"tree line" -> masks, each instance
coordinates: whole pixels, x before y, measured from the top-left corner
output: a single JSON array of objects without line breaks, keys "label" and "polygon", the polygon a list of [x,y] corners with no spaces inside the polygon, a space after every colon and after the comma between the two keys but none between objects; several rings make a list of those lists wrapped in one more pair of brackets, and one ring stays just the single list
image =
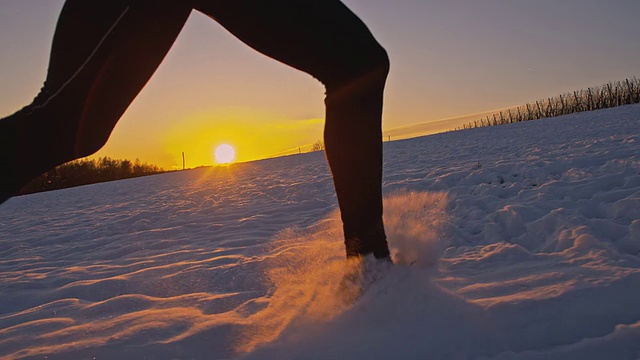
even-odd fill
[{"label": "tree line", "polygon": [[133,162],[129,160],[120,160],[107,157],[102,157],[97,159],[81,159],[72,161],[58,166],[35,179],[21,189],[20,194],[26,194],[59,189],[90,184],[137,177],[165,172],[162,168],[152,165],[146,163],[142,163],[137,159]]},{"label": "tree line", "polygon": [[455,129],[458,130],[514,123],[569,114],[578,112],[595,110],[631,104],[640,103],[640,82],[636,77],[622,81],[610,82],[606,84],[564,94],[551,98],[543,99],[510,109],[504,110],[482,119],[476,120]]}]

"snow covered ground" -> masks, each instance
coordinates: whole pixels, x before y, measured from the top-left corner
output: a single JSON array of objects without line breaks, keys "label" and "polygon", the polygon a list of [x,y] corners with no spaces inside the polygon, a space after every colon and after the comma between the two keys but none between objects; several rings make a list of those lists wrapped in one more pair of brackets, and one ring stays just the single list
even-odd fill
[{"label": "snow covered ground", "polygon": [[0,359],[390,359],[640,359],[640,104],[518,124],[448,133],[385,144],[385,222],[396,265],[353,305],[345,305],[336,292],[345,268],[340,229],[330,175],[321,152],[211,169],[201,169],[94,185],[14,198],[0,207]]}]

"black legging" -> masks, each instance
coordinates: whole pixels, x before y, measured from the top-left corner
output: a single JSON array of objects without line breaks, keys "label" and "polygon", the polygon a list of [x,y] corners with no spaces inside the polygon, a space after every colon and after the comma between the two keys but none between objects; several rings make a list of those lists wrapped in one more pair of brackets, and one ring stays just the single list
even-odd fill
[{"label": "black legging", "polygon": [[92,154],[104,145],[118,120],[152,75],[172,45],[193,8],[210,16],[246,44],[268,56],[309,74],[321,81],[326,87],[326,121],[324,137],[327,157],[333,176],[343,221],[347,256],[354,256],[372,253],[379,259],[389,256],[382,220],[381,178],[382,174],[382,145],[381,120],[383,91],[389,65],[386,53],[362,22],[338,0],[115,0],[101,1],[67,0],[61,13],[54,37],[49,67],[45,85],[32,104],[0,122],[1,164],[10,174],[2,177],[4,197],[10,196],[31,179],[59,164]]}]

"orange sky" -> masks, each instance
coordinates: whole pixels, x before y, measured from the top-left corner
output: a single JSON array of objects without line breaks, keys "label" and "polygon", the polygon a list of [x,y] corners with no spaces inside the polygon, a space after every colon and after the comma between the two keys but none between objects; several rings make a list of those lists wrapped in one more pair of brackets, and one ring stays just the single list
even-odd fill
[{"label": "orange sky", "polygon": [[[483,113],[611,81],[640,75],[640,23],[634,18],[640,11],[640,2],[634,0],[592,1],[578,0],[500,1],[450,0],[434,1],[412,0],[344,0],[346,4],[362,18],[390,54],[392,66],[385,98],[383,131],[394,139],[451,129]],[[322,138],[324,88],[315,79],[255,52],[229,34],[218,23],[195,11],[171,51],[152,79],[120,121],[108,143],[96,156],[136,159],[169,169],[182,167],[181,152],[186,153],[188,167],[214,164],[213,151],[217,144],[228,143],[235,147],[238,162],[297,152],[299,146],[303,151]],[[7,115],[28,104],[38,91],[45,76],[51,39],[63,0],[32,1],[0,0],[0,95],[0,115]]]}]

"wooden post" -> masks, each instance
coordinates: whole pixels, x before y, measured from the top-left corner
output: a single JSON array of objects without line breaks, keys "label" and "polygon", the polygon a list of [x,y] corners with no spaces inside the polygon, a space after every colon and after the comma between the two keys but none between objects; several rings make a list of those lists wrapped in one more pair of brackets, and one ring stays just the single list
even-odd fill
[{"label": "wooden post", "polygon": [[183,151],[182,153],[182,163],[183,169],[184,171],[186,167],[185,164],[186,166],[185,159],[185,155]]}]

